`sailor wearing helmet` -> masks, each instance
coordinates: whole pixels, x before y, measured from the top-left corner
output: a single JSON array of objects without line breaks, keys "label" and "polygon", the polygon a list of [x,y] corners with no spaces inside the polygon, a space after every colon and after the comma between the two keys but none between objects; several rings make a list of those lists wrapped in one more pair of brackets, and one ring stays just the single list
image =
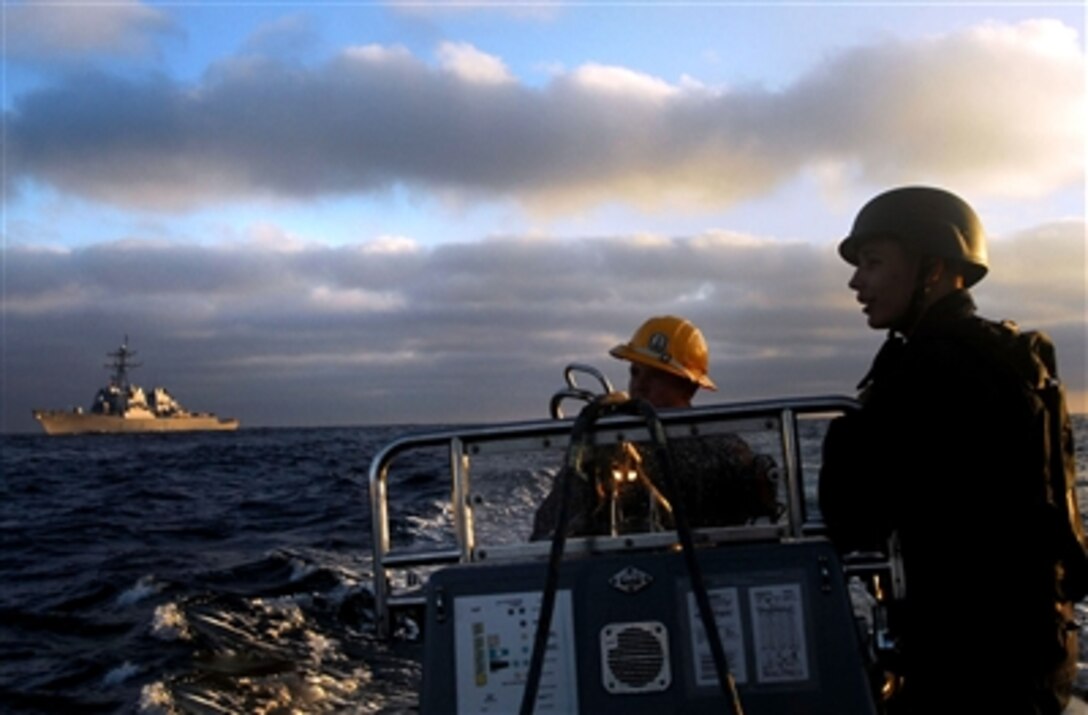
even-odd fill
[{"label": "sailor wearing helmet", "polygon": [[[906,595],[889,605],[889,615],[899,646],[888,682],[899,689],[887,704],[888,713],[1001,713],[1011,715],[1058,715],[1069,701],[1076,665],[1076,632],[1070,596],[1061,592],[1055,502],[1041,473],[1043,453],[1028,391],[1008,348],[1018,334],[1011,326],[978,318],[969,289],[988,273],[986,237],[978,216],[968,202],[941,188],[910,185],[877,195],[860,210],[849,234],[839,245],[839,255],[855,269],[849,281],[872,329],[886,330],[888,337],[860,385],[862,409],[833,421],[825,439],[819,490],[820,508],[831,537],[845,551],[873,548],[895,535],[902,555]],[[1075,498],[1071,505],[1073,524],[1080,525]]]}]

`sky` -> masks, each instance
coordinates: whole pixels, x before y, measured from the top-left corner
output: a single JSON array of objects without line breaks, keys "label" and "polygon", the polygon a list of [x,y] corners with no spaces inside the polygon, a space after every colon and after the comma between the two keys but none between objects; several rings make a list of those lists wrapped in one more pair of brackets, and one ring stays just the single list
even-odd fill
[{"label": "sky", "polygon": [[594,364],[622,389],[627,366],[607,355],[649,316],[671,314],[692,319],[707,336],[717,392],[700,391],[695,404],[813,395],[852,395],[884,335],[867,327],[836,247],[866,200],[895,185],[922,184],[948,188],[973,204],[989,234],[991,273],[972,291],[981,314],[1049,332],[1075,412],[1088,412],[1085,5],[1081,2],[261,2],[2,2],[2,211],[0,433],[34,432],[31,409],[86,407],[108,376],[106,355],[127,337],[141,364],[131,378],[145,387],[164,385],[187,408],[236,417],[247,427],[421,424],[543,418],[570,362]]}]

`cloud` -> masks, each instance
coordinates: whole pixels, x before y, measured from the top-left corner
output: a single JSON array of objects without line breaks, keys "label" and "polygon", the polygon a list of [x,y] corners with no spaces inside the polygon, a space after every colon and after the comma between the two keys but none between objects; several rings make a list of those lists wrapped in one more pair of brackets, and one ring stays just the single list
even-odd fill
[{"label": "cloud", "polygon": [[178,30],[167,14],[135,0],[117,0],[108,3],[94,2],[75,2],[55,3],[31,0],[24,2],[5,2],[5,55],[9,59],[68,61],[99,57],[138,57],[153,54],[156,49],[155,42],[162,35],[175,34]]},{"label": "cloud", "polygon": [[[1000,290],[995,289],[991,307],[995,317],[1015,319],[1023,313],[1033,316],[1034,327],[1047,329],[1062,325],[1081,325],[1083,330],[1088,312],[1088,276],[1088,249],[1085,242],[1085,225],[1082,219],[1055,222],[1019,232],[999,240],[991,241],[989,247],[991,271]],[[1047,283],[1047,290],[1039,291],[1041,281]],[[980,289],[984,289],[991,279],[987,278]]]},{"label": "cloud", "polygon": [[351,47],[321,66],[288,65],[254,54],[222,60],[193,86],[158,77],[137,80],[94,72],[16,96],[8,116],[8,167],[13,183],[32,182],[118,206],[172,211],[263,197],[305,200],[324,195],[364,194],[399,187],[465,201],[515,201],[540,211],[568,211],[618,199],[649,210],[675,204],[726,206],[781,186],[801,173],[853,177],[880,184],[941,178],[971,193],[1029,196],[1083,181],[1085,108],[1084,57],[1074,30],[1054,20],[990,25],[946,36],[861,47],[838,53],[784,89],[710,89],[689,78],[676,85],[623,67],[588,65],[558,74],[542,88],[518,84],[501,59],[462,42],[439,46],[439,67],[432,67],[400,47]]},{"label": "cloud", "polygon": [[678,90],[662,80],[637,72],[623,68],[593,64],[587,64],[576,70],[568,81],[581,93],[606,96],[613,93],[620,101],[631,100],[662,104],[678,94]]},{"label": "cloud", "polygon": [[515,81],[501,59],[482,52],[469,44],[444,42],[438,48],[438,56],[442,67],[460,80],[470,83],[497,85],[506,84]]},{"label": "cloud", "polygon": [[1020,197],[1036,195],[1084,178],[1085,127],[1088,123],[1083,54],[1074,29],[1052,20],[1036,20],[1012,26],[990,23],[961,33],[914,42],[890,41],[878,47],[862,47],[832,58],[787,95],[788,108],[777,115],[804,118],[796,127],[790,151],[804,151],[806,145],[828,151],[827,160],[852,164],[867,179],[876,184],[894,183],[906,177],[940,177],[947,183],[971,187],[973,193]]},{"label": "cloud", "polygon": [[[61,250],[12,245],[6,252],[3,427],[30,430],[30,408],[84,404],[103,377],[102,357],[127,332],[146,363],[139,380],[169,386],[185,405],[241,416],[248,426],[462,421],[543,416],[566,363],[577,361],[598,365],[620,386],[625,382],[624,366],[606,355],[651,314],[676,313],[693,319],[706,332],[712,352],[711,372],[722,391],[699,399],[722,401],[811,394],[850,394],[883,336],[868,329],[847,284],[849,270],[832,248],[721,232],[686,237],[650,236],[539,240],[514,237],[425,248],[402,236],[342,247],[251,241],[225,247],[130,241]],[[1086,345],[1083,220],[1044,225],[993,241],[993,271],[975,291],[982,314],[1048,330],[1058,342],[1061,364],[1073,391],[1087,392]]]}]

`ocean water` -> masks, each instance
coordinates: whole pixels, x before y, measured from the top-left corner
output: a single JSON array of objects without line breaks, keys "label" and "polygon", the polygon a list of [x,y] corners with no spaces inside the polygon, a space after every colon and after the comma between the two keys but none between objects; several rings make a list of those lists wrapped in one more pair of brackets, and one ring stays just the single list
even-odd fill
[{"label": "ocean water", "polygon": [[[56,437],[13,434],[0,439],[0,713],[388,713],[415,713],[420,683],[420,644],[411,620],[396,624],[403,637],[387,642],[375,638],[371,584],[371,532],[366,477],[372,456],[390,440],[416,430],[394,426],[326,429],[244,429],[232,434]],[[398,542],[436,543],[448,519],[449,476],[438,465],[442,454],[425,455],[397,470],[391,529]],[[546,474],[517,472],[502,517],[526,525],[549,483]],[[1083,505],[1088,495],[1088,418],[1077,416],[1078,480]]]}]

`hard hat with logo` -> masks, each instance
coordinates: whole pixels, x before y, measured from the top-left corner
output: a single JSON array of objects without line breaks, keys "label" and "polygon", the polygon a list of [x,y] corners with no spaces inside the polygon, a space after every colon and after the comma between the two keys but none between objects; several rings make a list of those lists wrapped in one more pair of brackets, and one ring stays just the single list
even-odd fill
[{"label": "hard hat with logo", "polygon": [[690,321],[674,316],[659,316],[651,318],[642,324],[628,343],[619,345],[609,351],[612,356],[662,370],[685,378],[706,389],[717,390],[716,386],[708,376],[709,352],[707,344],[701,331]]},{"label": "hard hat with logo", "polygon": [[963,267],[966,286],[971,286],[983,278],[989,269],[985,233],[980,220],[973,209],[962,198],[942,189],[920,186],[910,186],[890,190],[871,199],[858,213],[850,233],[839,245],[839,253],[850,264],[857,265],[859,248],[865,241],[875,238],[891,238],[899,241],[910,250],[919,254],[958,262]]}]

